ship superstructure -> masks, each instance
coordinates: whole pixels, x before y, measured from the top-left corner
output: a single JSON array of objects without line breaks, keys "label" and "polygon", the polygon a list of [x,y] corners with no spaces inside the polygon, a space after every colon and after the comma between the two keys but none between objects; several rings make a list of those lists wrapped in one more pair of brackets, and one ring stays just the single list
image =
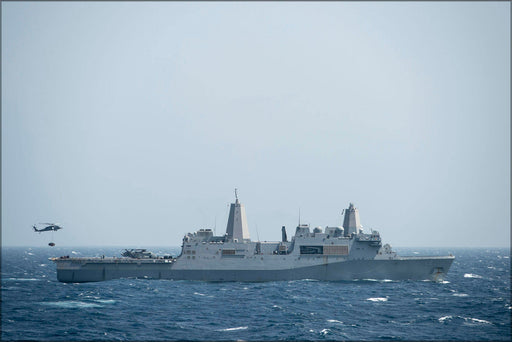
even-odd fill
[{"label": "ship superstructure", "polygon": [[288,241],[286,227],[282,226],[282,240],[275,242],[254,241],[250,239],[245,209],[235,192],[236,200],[231,206],[225,235],[215,236],[211,229],[200,229],[184,236],[180,255],[175,258],[159,257],[144,250],[132,250],[124,253],[125,258],[51,258],[57,265],[57,277],[59,281],[70,282],[97,281],[128,277],[185,280],[222,281],[270,281],[304,279],[313,279],[335,281],[361,279],[419,279],[441,280],[446,273],[454,260],[454,256],[400,257],[394,252],[389,244],[383,245],[379,232],[372,230],[368,233],[364,233],[360,222],[358,209],[351,203],[344,211],[343,226],[316,227],[311,231],[308,224],[300,224],[296,227],[294,236]]}]

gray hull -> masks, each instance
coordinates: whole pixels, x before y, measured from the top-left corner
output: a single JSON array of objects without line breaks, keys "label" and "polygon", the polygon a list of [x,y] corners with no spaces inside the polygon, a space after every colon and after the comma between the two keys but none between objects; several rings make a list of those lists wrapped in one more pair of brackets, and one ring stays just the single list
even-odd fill
[{"label": "gray hull", "polygon": [[124,263],[120,264],[104,262],[98,263],[86,263],[79,267],[67,268],[57,266],[57,279],[62,282],[85,282],[102,281],[123,278],[137,278],[209,281],[280,281],[306,279],[312,279],[326,281],[340,281],[364,279],[415,280],[441,280],[449,269],[455,257],[407,257],[391,260],[350,260],[339,262],[326,263],[320,265],[277,270],[191,270],[173,269],[174,264],[152,263]]}]

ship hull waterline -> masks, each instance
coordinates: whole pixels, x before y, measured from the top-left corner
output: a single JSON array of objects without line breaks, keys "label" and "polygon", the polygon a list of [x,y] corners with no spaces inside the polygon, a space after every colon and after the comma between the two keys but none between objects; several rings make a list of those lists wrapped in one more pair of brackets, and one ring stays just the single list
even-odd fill
[{"label": "ship hull waterline", "polygon": [[174,263],[150,263],[130,262],[120,263],[114,262],[86,263],[72,267],[57,267],[57,279],[61,282],[92,282],[126,278],[206,281],[211,282],[249,282],[282,281],[308,279],[324,281],[377,280],[425,280],[438,281],[443,280],[453,261],[453,256],[445,257],[404,257],[387,260],[349,260],[337,262],[328,262],[317,265],[274,270],[264,269],[177,269]]}]

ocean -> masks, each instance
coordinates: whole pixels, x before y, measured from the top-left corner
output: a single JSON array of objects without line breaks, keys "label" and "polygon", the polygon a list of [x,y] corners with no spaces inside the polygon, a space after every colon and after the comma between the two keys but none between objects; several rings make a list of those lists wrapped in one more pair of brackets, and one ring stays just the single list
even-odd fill
[{"label": "ocean", "polygon": [[[66,341],[81,340],[194,340],[198,341],[243,340],[373,340],[511,340],[511,298],[510,249],[484,248],[394,248],[401,255],[446,255],[451,252],[456,258],[443,282],[418,281],[386,281],[366,280],[342,282],[325,282],[308,280],[255,283],[216,283],[185,281],[126,279],[94,283],[61,283],[56,280],[55,265],[47,258],[61,255],[80,256],[120,256],[122,248],[3,247],[1,265],[1,341],[12,340]],[[180,248],[150,248],[152,252],[176,254]]]}]

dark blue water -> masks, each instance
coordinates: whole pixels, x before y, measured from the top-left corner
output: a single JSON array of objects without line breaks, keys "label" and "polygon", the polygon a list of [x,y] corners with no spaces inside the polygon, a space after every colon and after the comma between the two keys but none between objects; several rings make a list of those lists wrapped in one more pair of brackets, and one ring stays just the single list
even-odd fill
[{"label": "dark blue water", "polygon": [[[445,281],[441,283],[421,281],[362,281],[340,282],[294,281],[259,283],[211,283],[182,281],[126,279],[95,283],[67,284],[57,282],[55,266],[47,257],[64,255],[77,256],[119,256],[120,248],[2,248],[2,275],[1,340],[266,340],[491,340],[511,340],[510,249],[415,249],[395,248],[402,255],[428,254],[435,255],[452,253],[457,257]],[[154,252],[175,254],[177,249],[155,248]]]}]

